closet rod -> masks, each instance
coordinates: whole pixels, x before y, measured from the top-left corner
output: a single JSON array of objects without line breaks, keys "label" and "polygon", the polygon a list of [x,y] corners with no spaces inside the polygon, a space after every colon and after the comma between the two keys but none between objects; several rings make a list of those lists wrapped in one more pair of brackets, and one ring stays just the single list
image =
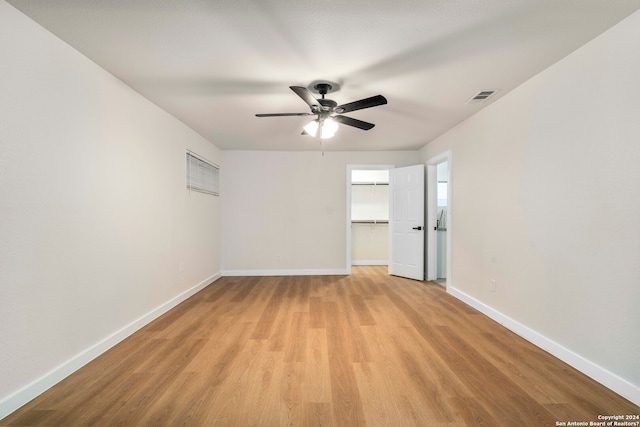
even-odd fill
[{"label": "closet rod", "polygon": [[355,182],[351,184],[354,185],[370,185],[368,186],[375,185],[384,185],[388,186],[390,184],[387,182],[378,182],[380,183],[372,182]]},{"label": "closet rod", "polygon": [[354,223],[367,224],[388,224],[389,221],[387,220],[353,220],[350,222]]}]

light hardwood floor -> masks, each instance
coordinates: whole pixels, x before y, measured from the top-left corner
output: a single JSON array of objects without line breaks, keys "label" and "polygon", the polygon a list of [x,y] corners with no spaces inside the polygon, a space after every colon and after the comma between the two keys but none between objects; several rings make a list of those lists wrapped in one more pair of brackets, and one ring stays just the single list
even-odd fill
[{"label": "light hardwood floor", "polygon": [[556,426],[557,421],[597,421],[597,415],[639,414],[640,408],[539,349],[449,295],[439,285],[388,276],[385,267],[355,267],[352,276],[254,277],[224,277],[150,324],[17,411],[0,421],[0,425],[159,426],[169,425],[344,426]]}]

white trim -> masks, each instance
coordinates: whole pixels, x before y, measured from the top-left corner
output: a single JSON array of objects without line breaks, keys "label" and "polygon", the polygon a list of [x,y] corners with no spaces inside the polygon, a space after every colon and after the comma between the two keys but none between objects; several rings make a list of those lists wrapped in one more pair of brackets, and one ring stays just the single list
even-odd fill
[{"label": "white trim", "polygon": [[[351,210],[352,194],[351,190],[352,184],[351,180],[353,170],[389,170],[395,168],[395,164],[347,164],[346,167],[346,240],[346,261],[345,274],[350,275],[351,273],[352,259],[351,261],[352,252],[351,229]],[[382,265],[388,265],[388,261],[387,264]]]},{"label": "white trim", "polygon": [[388,260],[353,260],[351,265],[358,266],[365,266],[369,265],[384,266],[388,265]]},{"label": "white trim", "polygon": [[633,384],[600,366],[520,323],[501,313],[463,292],[451,287],[447,287],[447,292],[456,298],[476,309],[533,344],[568,364],[618,394],[636,404],[640,406],[640,387]]},{"label": "white trim", "polygon": [[426,280],[433,281],[437,280],[437,250],[433,250],[437,247],[437,232],[433,230],[437,224],[437,165],[431,162],[427,162],[427,167],[426,212],[426,221],[427,225],[426,234]]},{"label": "white trim", "polygon": [[345,269],[314,269],[310,270],[222,270],[222,276],[296,276],[319,275],[349,275],[351,273]]},{"label": "white trim", "polygon": [[217,273],[199,283],[125,326],[99,342],[88,348],[41,377],[24,387],[4,398],[0,402],[0,419],[5,417],[50,388],[68,376],[128,337],[160,316],[173,308],[221,277],[221,273]]},{"label": "white trim", "polygon": [[[428,226],[426,239],[427,243],[426,261],[427,271],[426,277],[430,280],[437,280],[436,273],[437,266],[435,254],[436,242],[436,237],[433,228],[436,224],[436,217],[430,218],[437,210],[437,203],[435,191],[436,186],[429,183],[429,178],[433,179],[436,175],[436,165],[445,161],[448,163],[447,174],[448,183],[447,188],[447,218],[446,220],[447,228],[446,281],[446,287],[448,288],[452,286],[452,239],[451,239],[453,227],[452,215],[453,193],[452,171],[453,167],[452,150],[450,149],[430,158],[426,163],[428,176],[427,185],[427,220]],[[431,195],[429,190],[431,188]]]}]

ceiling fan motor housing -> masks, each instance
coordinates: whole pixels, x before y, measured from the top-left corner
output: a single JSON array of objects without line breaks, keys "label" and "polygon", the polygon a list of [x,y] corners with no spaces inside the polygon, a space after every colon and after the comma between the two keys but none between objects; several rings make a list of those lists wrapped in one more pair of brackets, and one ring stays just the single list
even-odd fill
[{"label": "ceiling fan motor housing", "polygon": [[324,107],[323,110],[328,109],[330,109],[337,106],[337,102],[334,101],[329,99],[321,98],[323,99],[318,99],[318,102]]}]

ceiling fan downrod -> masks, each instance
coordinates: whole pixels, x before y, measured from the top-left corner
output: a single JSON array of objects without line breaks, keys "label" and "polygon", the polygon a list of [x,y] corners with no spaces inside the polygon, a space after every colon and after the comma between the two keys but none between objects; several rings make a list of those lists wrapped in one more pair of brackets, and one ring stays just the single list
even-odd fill
[{"label": "ceiling fan downrod", "polygon": [[[317,100],[321,106],[321,110],[328,115],[338,104],[334,101],[329,99],[325,99],[325,95],[330,92],[333,88],[331,84],[327,83],[318,83],[313,86],[316,91],[321,95],[321,99],[317,99]],[[341,111],[335,111],[339,113]]]},{"label": "ceiling fan downrod", "polygon": [[326,94],[330,92],[332,90],[332,86],[330,84],[326,83],[318,83],[314,85],[314,87],[322,97],[322,99],[324,99]]}]

